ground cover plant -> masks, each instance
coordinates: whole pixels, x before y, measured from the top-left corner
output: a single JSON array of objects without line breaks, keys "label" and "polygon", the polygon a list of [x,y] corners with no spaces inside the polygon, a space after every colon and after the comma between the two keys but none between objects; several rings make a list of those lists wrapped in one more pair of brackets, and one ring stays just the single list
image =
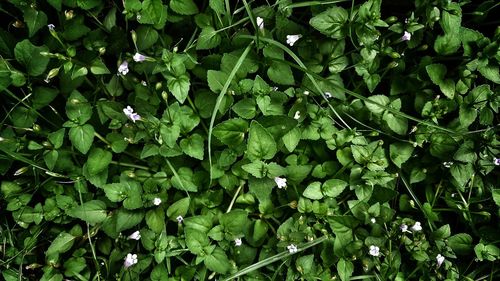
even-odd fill
[{"label": "ground cover plant", "polygon": [[498,280],[500,251],[499,214],[500,199],[499,174],[500,31],[498,1],[419,0],[415,1],[347,0],[322,1],[180,0],[46,0],[1,1],[0,54],[0,214],[0,275],[7,280]]}]

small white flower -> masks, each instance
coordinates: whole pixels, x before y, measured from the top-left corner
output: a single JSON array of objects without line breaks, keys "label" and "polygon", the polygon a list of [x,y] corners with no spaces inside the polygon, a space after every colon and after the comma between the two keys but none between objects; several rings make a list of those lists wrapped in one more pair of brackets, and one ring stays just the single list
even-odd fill
[{"label": "small white flower", "polygon": [[374,218],[372,218],[370,219],[371,223],[375,224],[376,223],[376,219]]},{"label": "small white flower", "polygon": [[276,86],[272,88],[274,92],[275,91],[278,91],[279,88]]},{"label": "small white flower", "polygon": [[380,254],[380,248],[378,246],[372,245],[371,245],[369,250],[369,254],[373,256],[378,257]]},{"label": "small white flower", "polygon": [[141,80],[141,84],[144,86],[147,86],[147,82],[143,80],[142,82]]},{"label": "small white flower", "polygon": [[311,93],[310,92],[306,90],[307,91],[305,91],[302,93],[307,96]]},{"label": "small white flower", "polygon": [[136,240],[140,240],[141,237],[140,232],[141,231],[136,231],[127,237],[129,238],[127,239]]},{"label": "small white flower", "polygon": [[263,30],[264,28],[264,22],[263,18],[259,17],[257,17],[256,20],[257,25],[259,28],[259,29]]},{"label": "small white flower", "polygon": [[133,56],[133,60],[136,62],[143,62],[146,58],[147,57],[139,53],[137,53]]},{"label": "small white flower", "polygon": [[180,215],[175,219],[179,222],[177,223],[182,223],[183,221],[183,217]]},{"label": "small white flower", "polygon": [[162,200],[160,198],[156,197],[155,199],[154,197],[153,204],[157,206],[161,204]]},{"label": "small white flower", "polygon": [[138,260],[137,256],[138,255],[129,253],[126,257],[124,262],[124,266],[126,269],[135,264],[137,264]]},{"label": "small white flower", "polygon": [[138,22],[139,21],[140,21],[142,17],[140,14],[137,14],[136,18]]},{"label": "small white flower", "polygon": [[47,26],[50,31],[53,31],[55,29],[55,25],[53,24],[48,24]]},{"label": "small white flower", "polygon": [[400,229],[403,233],[406,232],[410,232],[408,230],[408,226],[406,224],[402,224],[400,227]]},{"label": "small white flower", "polygon": [[450,161],[448,162],[444,162],[442,163],[444,167],[449,168],[454,164],[454,163]]},{"label": "small white flower", "polygon": [[123,61],[120,65],[118,69],[118,73],[122,75],[126,75],[129,72],[128,63],[127,61]]},{"label": "small white flower", "polygon": [[296,120],[300,119],[301,115],[300,117],[300,111],[296,111],[294,115],[294,119]]},{"label": "small white flower", "polygon": [[500,158],[494,158],[493,162],[495,164],[493,165],[499,166],[500,164]]},{"label": "small white flower", "polygon": [[292,254],[297,252],[298,250],[297,246],[295,244],[291,244],[287,246],[287,248],[289,252],[290,253]]},{"label": "small white flower", "polygon": [[324,96],[328,99],[332,98],[332,94],[330,92],[326,92],[325,91]]},{"label": "small white flower", "polygon": [[239,247],[240,246],[242,245],[242,240],[239,238],[238,238],[234,240],[235,246]]},{"label": "small white flower", "polygon": [[287,186],[287,179],[285,178],[275,177],[274,180],[277,185],[277,186],[280,190],[282,188],[286,188]]},{"label": "small white flower", "polygon": [[2,137],[0,137],[0,142],[4,141],[5,139]]},{"label": "small white flower", "polygon": [[45,83],[50,83],[50,79],[48,77],[45,79],[44,80]]},{"label": "small white flower", "polygon": [[436,259],[438,267],[440,267],[444,261],[445,259],[445,257],[440,254],[439,253],[436,257]]},{"label": "small white flower", "polygon": [[404,31],[404,33],[402,37],[401,36],[401,40],[406,41],[412,40],[411,39],[411,33],[407,32],[409,31]]},{"label": "small white flower", "polygon": [[422,230],[422,228],[421,223],[417,221],[411,228],[411,230],[417,232]]},{"label": "small white flower", "polygon": [[299,34],[300,35],[287,35],[287,39],[286,42],[289,46],[293,46],[295,43],[297,41],[303,36]]},{"label": "small white flower", "polygon": [[132,121],[134,122],[141,119],[141,116],[139,114],[135,113],[134,112],[133,108],[129,106],[127,106],[127,107],[123,109],[124,114]]},{"label": "small white flower", "polygon": [[404,21],[406,25],[407,24],[409,23],[409,19],[407,18],[406,17]]}]

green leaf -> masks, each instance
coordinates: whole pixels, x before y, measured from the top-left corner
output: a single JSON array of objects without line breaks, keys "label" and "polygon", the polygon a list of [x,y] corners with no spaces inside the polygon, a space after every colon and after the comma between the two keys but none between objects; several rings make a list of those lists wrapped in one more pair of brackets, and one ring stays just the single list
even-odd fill
[{"label": "green leaf", "polygon": [[213,135],[223,143],[229,146],[235,146],[243,142],[245,134],[248,130],[248,122],[240,118],[234,118],[225,121],[221,123],[214,127],[213,131]]},{"label": "green leaf", "polygon": [[224,14],[226,13],[225,9],[224,0],[210,0],[209,3],[210,8],[215,12],[218,14]]},{"label": "green leaf", "polygon": [[[374,95],[369,97],[368,98],[368,99],[377,103],[383,106],[388,106],[388,105],[390,102],[389,98],[387,96],[381,95]],[[368,109],[369,110],[373,113],[376,114],[380,114],[384,112],[385,110],[384,108],[374,103],[368,102],[365,101],[365,104]]]},{"label": "green leaf", "polygon": [[264,127],[254,120],[251,123],[249,131],[249,136],[247,148],[247,154],[248,158],[252,161],[264,159],[272,159],[277,152],[277,148],[275,140],[272,136]]},{"label": "green leaf", "polygon": [[158,32],[154,29],[148,26],[144,26],[142,25],[136,30],[137,38],[137,47],[139,51],[142,51],[147,49],[153,46],[157,41],[159,36],[158,37]]},{"label": "green leaf", "polygon": [[407,161],[412,155],[414,148],[414,146],[409,143],[397,142],[390,144],[390,157],[392,161],[397,167],[401,168],[401,165]]},{"label": "green leaf", "polygon": [[426,70],[432,82],[439,87],[441,91],[446,96],[451,99],[453,98],[455,91],[455,86],[454,82],[450,79],[445,79],[445,76],[447,72],[446,66],[442,64],[431,64],[426,66]]},{"label": "green leaf", "polygon": [[94,137],[94,133],[95,133],[93,126],[89,124],[86,124],[81,126],[73,127],[69,130],[69,138],[74,147],[82,153],[85,154],[88,152],[92,145]]},{"label": "green leaf", "polygon": [[472,164],[468,163],[466,164],[455,164],[450,168],[450,172],[456,182],[458,186],[457,187],[461,189],[460,190],[464,191],[465,190],[465,186],[475,173]]},{"label": "green leaf", "polygon": [[406,135],[407,129],[408,131],[408,120],[405,118],[401,116],[396,115],[387,111],[383,114],[383,119],[387,124],[392,131],[400,135]]},{"label": "green leaf", "polygon": [[35,87],[33,91],[32,105],[34,109],[39,109],[44,107],[48,105],[56,98],[59,93],[57,89],[45,87]]},{"label": "green leaf", "polygon": [[172,10],[177,13],[183,15],[194,15],[198,13],[199,13],[198,7],[197,6],[194,2],[193,0],[171,0],[169,5]]},{"label": "green leaf", "polygon": [[99,148],[95,148],[90,151],[87,162],[87,167],[88,171],[91,175],[95,175],[107,169],[112,160],[112,153],[103,149]]},{"label": "green leaf", "polygon": [[183,217],[187,214],[189,207],[191,201],[189,197],[186,197],[175,202],[171,205],[168,208],[166,213],[169,218],[171,219],[175,219],[179,216],[183,216]]},{"label": "green leaf", "polygon": [[211,49],[216,47],[221,43],[222,39],[220,35],[214,28],[210,26],[207,26],[202,29],[197,41],[196,48],[198,50],[206,50]]},{"label": "green leaf", "polygon": [[74,236],[66,232],[61,232],[52,242],[48,248],[46,252],[46,256],[50,256],[56,254],[61,254],[66,252],[71,249],[77,237]]},{"label": "green leaf", "polygon": [[169,76],[167,80],[167,84],[168,88],[179,102],[183,104],[188,95],[190,87],[190,80],[188,75],[187,74],[183,74],[178,77]]},{"label": "green leaf", "polygon": [[227,256],[223,250],[221,248],[217,247],[211,254],[205,257],[204,262],[206,267],[210,270],[218,273],[223,274],[227,273],[231,268],[232,267],[230,262]]},{"label": "green leaf", "polygon": [[254,99],[246,98],[244,98],[232,106],[232,110],[239,116],[242,118],[247,119],[251,119],[255,117],[256,113],[256,104]]},{"label": "green leaf", "polygon": [[59,155],[58,151],[56,150],[52,150],[50,151],[46,151],[48,152],[44,153],[44,161],[46,165],[49,170],[53,170],[57,162]]},{"label": "green leaf", "polygon": [[293,73],[290,66],[281,62],[273,61],[267,71],[267,74],[270,80],[278,84],[283,85],[294,85],[295,83]]},{"label": "green leaf", "polygon": [[344,8],[338,7],[332,7],[326,11],[317,15],[309,20],[309,24],[314,28],[322,33],[335,39],[341,39],[345,37],[346,31],[344,26],[348,19],[348,12]]},{"label": "green leaf", "polygon": [[81,125],[85,124],[92,116],[92,107],[89,103],[87,99],[76,90],[74,90],[71,94],[67,101],[66,106],[66,115],[68,116],[69,120]]},{"label": "green leaf", "polygon": [[102,1],[100,0],[76,0],[78,7],[82,8],[84,10],[89,10],[96,7],[102,3]]},{"label": "green leaf", "polygon": [[477,110],[464,104],[462,104],[459,109],[459,120],[461,125],[466,128],[472,124],[476,120],[477,116]]},{"label": "green leaf", "polygon": [[264,162],[260,161],[255,161],[241,166],[242,169],[257,178],[263,178],[266,176],[267,172],[267,166]]},{"label": "green leaf", "polygon": [[92,225],[102,222],[107,219],[107,215],[106,204],[99,200],[91,200],[71,209],[66,211],[66,214],[69,216],[80,219]]},{"label": "green leaf", "polygon": [[29,8],[24,11],[24,22],[27,24],[29,32],[29,37],[31,37],[41,28],[47,25],[47,15],[42,11],[38,11],[32,8]]},{"label": "green leaf", "polygon": [[234,239],[243,234],[243,232],[246,228],[247,223],[249,222],[248,215],[247,211],[240,209],[235,209],[227,213],[223,214],[220,218],[220,223],[223,227],[226,233],[232,235],[229,239]]},{"label": "green leaf", "polygon": [[152,210],[150,210],[147,212],[145,217],[146,223],[150,229],[154,231],[156,233],[160,233],[164,230],[165,226],[165,213],[163,209],[161,208],[156,208]]},{"label": "green leaf", "polygon": [[495,66],[490,63],[490,64],[484,66],[480,66],[478,67],[478,71],[487,79],[497,84],[500,84],[500,71],[498,66]]},{"label": "green leaf", "polygon": [[142,3],[142,7],[141,11],[139,15],[138,22],[142,24],[151,24],[160,26],[164,25],[167,19],[167,11],[166,6],[163,5],[161,0],[144,0]]},{"label": "green leaf", "polygon": [[326,181],[325,181],[322,186],[322,193],[329,197],[334,198],[341,194],[345,189],[348,185],[348,183],[342,180],[338,179],[330,179]]},{"label": "green leaf", "polygon": [[434,43],[434,50],[440,55],[450,55],[454,53],[458,50],[461,45],[460,36],[459,34],[445,34],[445,35],[437,37]]},{"label": "green leaf", "polygon": [[181,139],[180,146],[181,148],[184,153],[194,158],[201,160],[203,160],[204,152],[204,141],[202,136],[198,134],[194,134],[182,140]]},{"label": "green leaf", "polygon": [[186,226],[185,231],[185,237],[186,245],[190,251],[192,253],[196,255],[200,255],[204,253],[203,249],[204,247],[209,245],[210,243],[207,234],[197,229],[192,228]]},{"label": "green leaf", "polygon": [[314,200],[318,200],[323,198],[324,196],[322,192],[321,191],[321,183],[319,182],[314,182],[310,184],[309,184],[305,190],[304,191],[302,195],[307,198]]},{"label": "green leaf", "polygon": [[299,143],[301,138],[301,132],[299,128],[294,128],[291,130],[282,137],[282,140],[285,146],[289,152],[293,152]]},{"label": "green leaf", "polygon": [[342,281],[349,281],[351,276],[352,276],[354,270],[354,266],[352,262],[341,258],[337,264],[337,269],[339,276]]},{"label": "green leaf", "polygon": [[223,89],[224,85],[228,78],[228,74],[222,71],[208,70],[207,73],[207,79],[210,90],[215,93],[218,93]]},{"label": "green leaf", "polygon": [[175,145],[177,140],[180,135],[180,129],[178,125],[172,124],[167,125],[162,123],[160,126],[160,135],[162,139],[163,143],[165,143],[167,146],[172,147]]},{"label": "green leaf", "polygon": [[111,73],[104,63],[99,59],[94,59],[96,60],[92,61],[90,69],[91,73],[97,75],[109,74]]},{"label": "green leaf", "polygon": [[14,51],[16,60],[20,63],[26,68],[27,72],[30,76],[38,76],[44,73],[47,67],[50,58],[41,55],[40,52],[47,52],[50,50],[45,46],[38,47],[34,45],[27,39],[26,39],[16,44]]},{"label": "green leaf", "polygon": [[62,0],[47,0],[47,2],[59,12],[61,11],[62,4]]}]

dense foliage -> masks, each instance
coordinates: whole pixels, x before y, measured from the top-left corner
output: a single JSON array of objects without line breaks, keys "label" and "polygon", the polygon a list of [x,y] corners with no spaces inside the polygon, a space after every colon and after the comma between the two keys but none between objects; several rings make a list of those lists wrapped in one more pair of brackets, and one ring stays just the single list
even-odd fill
[{"label": "dense foliage", "polygon": [[498,16],[500,5],[496,0],[337,1],[136,0],[12,0],[0,2],[0,13],[4,19],[0,28],[0,181],[0,272],[4,280],[233,280],[455,280],[495,280],[500,278],[498,263],[500,256],[499,210],[500,202],[499,172],[500,32]]}]

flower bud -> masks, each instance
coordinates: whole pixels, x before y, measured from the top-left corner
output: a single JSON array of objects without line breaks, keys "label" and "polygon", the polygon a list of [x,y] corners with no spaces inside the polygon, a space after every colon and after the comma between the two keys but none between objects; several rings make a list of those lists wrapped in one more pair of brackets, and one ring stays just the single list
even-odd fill
[{"label": "flower bud", "polygon": [[71,20],[74,16],[74,11],[72,10],[67,10],[64,12],[66,20]]},{"label": "flower bud", "polygon": [[428,49],[428,45],[426,44],[425,44],[421,46],[416,50],[420,51],[424,51]]},{"label": "flower bud", "polygon": [[161,82],[157,82],[155,85],[155,89],[157,90],[161,89],[162,85],[162,83]]},{"label": "flower bud", "polygon": [[47,141],[43,141],[42,144],[44,147],[44,148],[48,149],[52,149],[53,147],[51,143]]},{"label": "flower bud", "polygon": [[98,50],[100,55],[104,55],[106,51],[106,48],[104,47],[100,47]]},{"label": "flower bud", "polygon": [[163,99],[166,101],[168,100],[168,93],[166,91],[162,91],[162,95],[161,93]]},{"label": "flower bud", "polygon": [[59,66],[58,68],[54,68],[50,70],[47,76],[47,79],[51,79],[56,76],[58,75],[60,68]]},{"label": "flower bud", "polygon": [[33,124],[33,128],[32,126],[34,132],[37,133],[38,133],[42,130],[41,129],[40,125],[36,124]]},{"label": "flower bud", "polygon": [[389,55],[391,58],[396,59],[401,57],[401,55],[399,53],[395,52],[391,52]]},{"label": "flower bud", "polygon": [[397,21],[399,19],[395,16],[392,16],[388,18],[385,20],[386,23],[391,24]]},{"label": "flower bud", "polygon": [[76,54],[76,48],[73,46],[71,46],[67,48],[66,53],[69,55],[67,56],[74,57]]},{"label": "flower bud", "polygon": [[137,35],[135,31],[133,30],[132,29],[131,34],[134,45],[136,45],[137,39]]},{"label": "flower bud", "polygon": [[23,167],[17,170],[14,174],[14,176],[18,176],[23,174],[28,171],[28,167],[26,166],[24,167]]}]

